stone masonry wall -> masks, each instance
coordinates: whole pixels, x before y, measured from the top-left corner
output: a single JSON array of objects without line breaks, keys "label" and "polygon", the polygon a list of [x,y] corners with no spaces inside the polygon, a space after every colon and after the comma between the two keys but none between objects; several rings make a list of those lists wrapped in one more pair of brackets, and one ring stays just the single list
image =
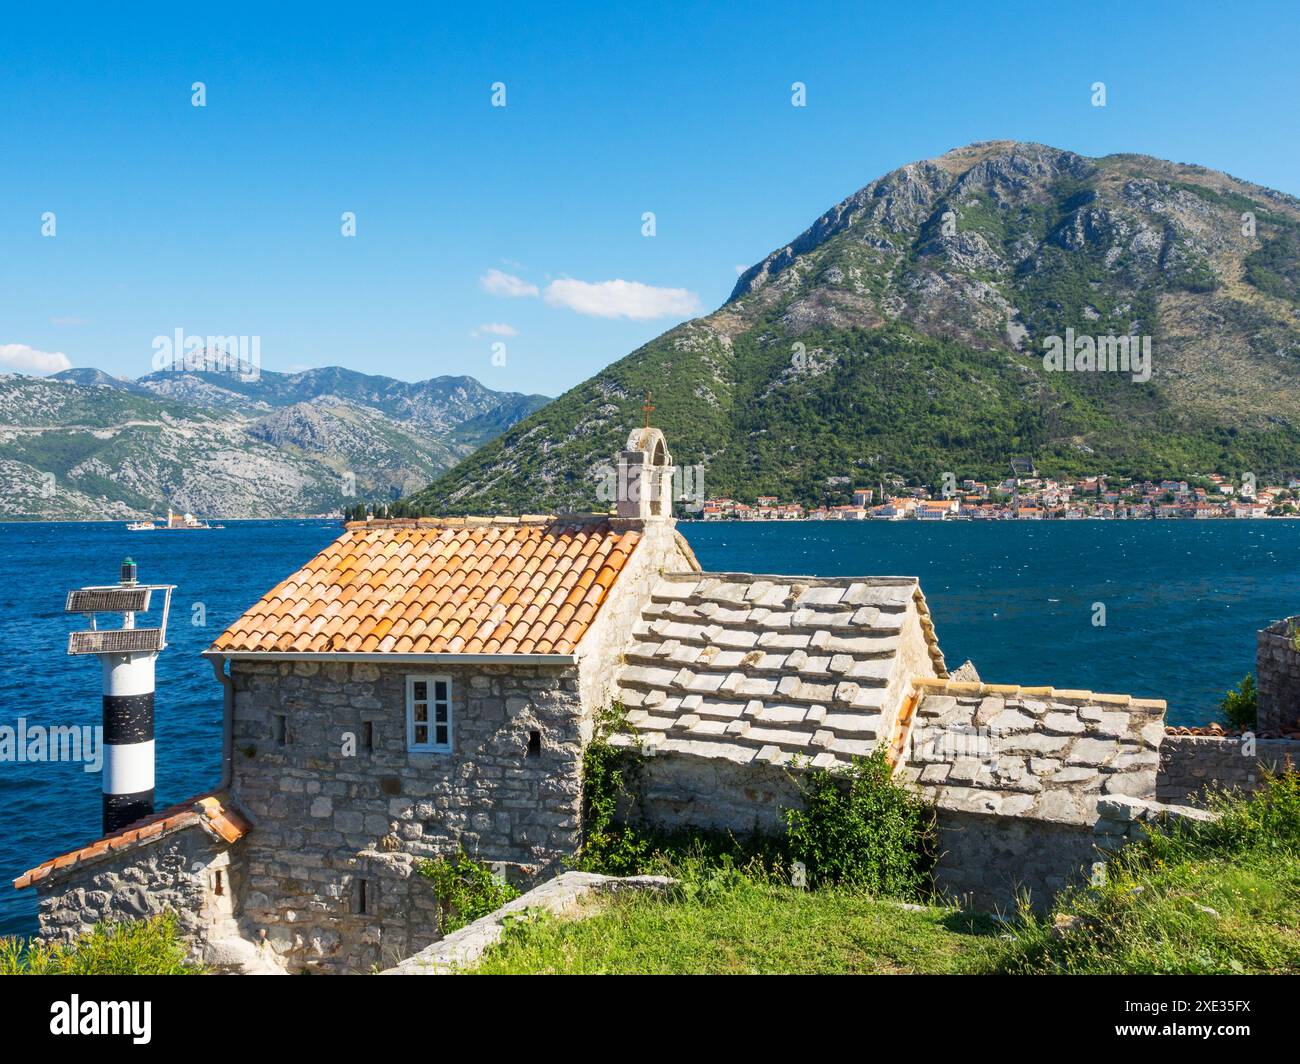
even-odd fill
[{"label": "stone masonry wall", "polygon": [[234,851],[195,823],[123,850],[110,852],[97,860],[80,862],[37,883],[39,920],[42,938],[71,941],[98,923],[146,918],[174,912],[182,936],[193,944],[192,957],[200,958],[209,939],[224,934],[231,918],[232,902],[242,887],[242,869]]},{"label": "stone masonry wall", "polygon": [[[1020,894],[1027,894],[1035,908],[1046,908],[1058,890],[1098,859],[1091,825],[1080,823],[1057,823],[1023,817],[993,815],[939,808],[940,854],[935,871],[936,886],[951,898],[984,910],[1014,911]],[[787,768],[759,763],[743,764],[675,752],[645,757],[637,782],[637,806],[626,811],[666,830],[697,829],[781,835],[785,830],[784,809],[798,807],[801,800],[797,775]]]},{"label": "stone masonry wall", "polygon": [[1101,856],[1120,849],[1129,843],[1144,838],[1150,826],[1171,824],[1178,821],[1203,823],[1214,819],[1214,814],[1197,808],[1123,796],[1113,796],[1101,800],[1098,807],[1099,817],[1093,828],[1096,837],[1095,844]]},{"label": "stone masonry wall", "polygon": [[1258,730],[1263,733],[1283,733],[1300,730],[1300,651],[1291,632],[1300,630],[1300,615],[1276,622],[1257,634],[1256,679],[1259,705]]},{"label": "stone masonry wall", "polygon": [[[239,913],[246,937],[257,939],[263,931],[283,964],[328,971],[361,970],[411,954],[439,937],[437,910],[426,881],[412,873],[415,859],[450,852],[459,844],[480,861],[505,864],[511,878],[527,883],[552,872],[578,842],[580,812],[581,710],[574,667],[466,666],[439,668],[396,664],[234,661],[235,718],[233,795],[256,824],[244,841],[248,883]],[[407,752],[404,679],[411,673],[451,676],[454,750],[448,754]],[[539,732],[540,753],[529,755],[530,733]]]},{"label": "stone masonry wall", "polygon": [[779,834],[785,832],[784,809],[796,807],[801,800],[797,781],[788,769],[772,764],[756,762],[741,765],[724,758],[696,756],[674,751],[645,757],[641,764],[637,788],[637,816],[666,830],[697,829],[751,833]]},{"label": "stone masonry wall", "polygon": [[955,901],[986,911],[1014,913],[1020,898],[1025,896],[1036,910],[1045,910],[1062,887],[1082,876],[1097,858],[1091,826],[1072,823],[1057,823],[1024,817],[979,814],[940,808],[939,813],[939,858],[935,871],[936,887]]},{"label": "stone masonry wall", "polygon": [[1250,745],[1241,737],[1226,737],[1167,734],[1160,746],[1160,758],[1156,781],[1155,798],[1161,802],[1198,804],[1204,801],[1205,792],[1211,785],[1224,789],[1255,790],[1259,786],[1264,769],[1281,772],[1289,761],[1293,766],[1300,766],[1300,741],[1280,739],[1258,739]]},{"label": "stone masonry wall", "polygon": [[[698,567],[683,551],[672,520],[650,520],[641,527],[641,539],[582,639],[578,648],[581,701],[589,714],[608,706],[619,697],[618,681],[623,655],[632,640],[632,631],[661,573],[668,571],[688,571]],[[588,721],[584,737],[590,739],[590,726]]]}]

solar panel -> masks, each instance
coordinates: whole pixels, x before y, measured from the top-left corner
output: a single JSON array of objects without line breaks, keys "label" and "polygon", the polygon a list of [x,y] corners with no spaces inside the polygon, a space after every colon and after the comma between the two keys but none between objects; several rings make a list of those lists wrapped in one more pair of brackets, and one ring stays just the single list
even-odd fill
[{"label": "solar panel", "polygon": [[141,628],[137,629],[95,630],[76,631],[69,635],[68,655],[161,651],[163,644],[163,634],[160,628]]},{"label": "solar panel", "polygon": [[73,590],[68,593],[65,612],[74,613],[119,612],[143,612],[148,610],[150,598],[150,588],[114,588]]}]

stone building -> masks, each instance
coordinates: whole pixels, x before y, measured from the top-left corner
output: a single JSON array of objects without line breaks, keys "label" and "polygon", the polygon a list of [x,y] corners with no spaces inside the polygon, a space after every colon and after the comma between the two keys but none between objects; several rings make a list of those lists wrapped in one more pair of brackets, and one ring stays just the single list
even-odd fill
[{"label": "stone building", "polygon": [[[698,562],[672,520],[672,460],[660,430],[635,429],[619,458],[617,507],[607,514],[378,521],[351,523],[334,543],[270,591],[215,640],[207,653],[225,690],[224,771],[215,791],[29,871],[15,885],[37,887],[43,931],[70,937],[98,919],[184,907],[186,932],[209,957],[239,957],[247,945],[289,967],[354,972],[398,960],[438,937],[440,913],[427,881],[412,874],[416,861],[460,848],[523,883],[553,874],[579,844],[582,751],[592,735],[594,713],[616,700],[618,665],[652,586],[665,571],[698,571]],[[230,811],[244,826],[237,839],[214,838],[200,815],[176,815],[204,803]],[[238,922],[204,920],[233,901]],[[124,893],[127,881],[149,889]]]},{"label": "stone building", "polygon": [[247,970],[365,971],[392,965],[440,938],[440,906],[415,863],[460,848],[522,884],[551,877],[581,844],[581,761],[599,710],[620,700],[634,731],[618,738],[644,752],[638,815],[665,826],[777,831],[785,808],[798,802],[801,770],[841,766],[884,745],[898,777],[936,802],[943,834],[939,886],[982,906],[1008,906],[1026,889],[1040,904],[1151,809],[1126,806],[1157,798],[1165,703],[1119,695],[981,683],[968,666],[950,678],[919,583],[911,577],[827,578],[704,572],[672,519],[672,459],[661,431],[635,429],[618,459],[618,501],[611,513],[354,522],[329,546],[257,601],[206,652],[224,691],[223,773],[214,790],[30,870],[14,884],[37,889],[43,933],[71,937],[99,920],[176,910],[196,954],[214,964]]},{"label": "stone building", "polygon": [[1270,735],[1300,732],[1300,616],[1293,616],[1276,622],[1258,633],[1256,671],[1258,693],[1259,731]]}]

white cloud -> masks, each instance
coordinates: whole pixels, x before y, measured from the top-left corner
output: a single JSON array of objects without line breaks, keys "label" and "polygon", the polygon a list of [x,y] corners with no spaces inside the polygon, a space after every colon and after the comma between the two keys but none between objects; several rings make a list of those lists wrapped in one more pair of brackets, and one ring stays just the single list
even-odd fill
[{"label": "white cloud", "polygon": [[65,354],[58,352],[44,352],[22,344],[0,344],[0,370],[32,374],[50,374],[71,368],[72,364]]},{"label": "white cloud", "polygon": [[605,318],[625,318],[633,320],[648,320],[653,318],[690,316],[699,310],[698,296],[684,289],[657,287],[619,279],[593,283],[570,279],[552,281],[546,288],[545,301],[552,305],[566,307],[581,314]]},{"label": "white cloud", "polygon": [[489,294],[506,297],[537,297],[540,293],[539,287],[518,277],[495,268],[490,268],[479,280],[480,287]]},{"label": "white cloud", "polygon": [[518,330],[506,323],[487,323],[480,326],[473,331],[472,336],[477,337],[482,334],[488,334],[509,337],[514,337],[519,335]]},{"label": "white cloud", "polygon": [[742,275],[750,268],[743,264],[738,264],[734,266],[735,271],[738,276]]}]

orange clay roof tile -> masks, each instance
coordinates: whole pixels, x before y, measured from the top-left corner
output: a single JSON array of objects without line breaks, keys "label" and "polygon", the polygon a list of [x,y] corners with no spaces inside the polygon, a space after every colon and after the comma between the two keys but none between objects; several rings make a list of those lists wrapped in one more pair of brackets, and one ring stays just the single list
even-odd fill
[{"label": "orange clay roof tile", "polygon": [[232,805],[225,794],[216,793],[202,795],[156,812],[92,843],[51,859],[29,870],[14,881],[14,888],[22,889],[44,879],[52,873],[91,860],[111,851],[117,851],[190,825],[201,825],[229,843],[235,843],[252,828],[251,823]]},{"label": "orange clay roof tile", "polygon": [[216,639],[213,652],[346,653],[572,653],[641,537],[638,530],[616,531],[603,519],[505,521],[490,519],[489,523],[410,521],[350,525],[341,537],[266,594]]}]

